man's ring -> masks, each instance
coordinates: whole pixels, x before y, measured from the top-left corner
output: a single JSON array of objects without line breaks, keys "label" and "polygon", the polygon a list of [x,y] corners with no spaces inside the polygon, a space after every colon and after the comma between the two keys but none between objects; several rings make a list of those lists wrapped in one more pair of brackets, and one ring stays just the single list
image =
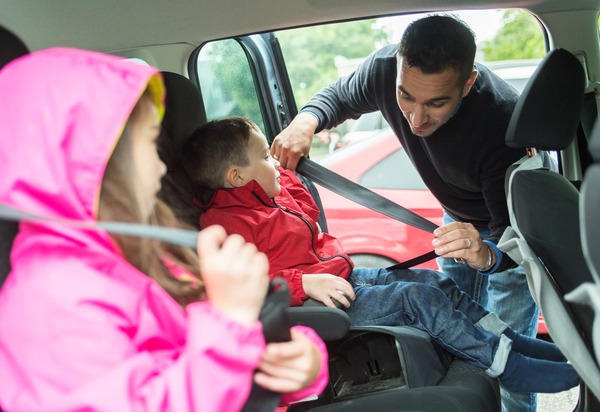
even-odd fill
[{"label": "man's ring", "polygon": [[466,238],[467,244],[467,249],[470,249],[472,245],[472,243],[470,239],[471,238]]},{"label": "man's ring", "polygon": [[272,159],[278,160],[279,158],[280,157],[276,154],[275,153],[272,157],[274,158]]}]

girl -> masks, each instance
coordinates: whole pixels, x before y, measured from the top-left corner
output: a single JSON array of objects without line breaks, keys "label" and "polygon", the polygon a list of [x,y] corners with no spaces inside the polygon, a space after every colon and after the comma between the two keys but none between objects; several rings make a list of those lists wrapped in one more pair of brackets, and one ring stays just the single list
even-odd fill
[{"label": "girl", "polygon": [[[268,286],[267,259],[239,236],[227,237],[223,229],[215,226],[200,233],[198,240],[198,258],[189,250],[146,239],[108,234],[102,230],[85,230],[56,223],[22,222],[11,253],[12,270],[0,293],[0,406],[7,410],[70,410],[239,411],[248,397],[252,380],[265,388],[283,393],[286,402],[321,392],[327,380],[327,355],[322,341],[309,328],[293,328],[291,342],[265,345],[258,316]],[[0,163],[2,167],[0,202],[40,215],[90,222],[99,220],[178,225],[170,209],[155,200],[165,168],[155,152],[165,98],[161,79],[155,69],[101,54],[71,49],[53,49],[29,54],[0,71],[0,88],[4,96],[0,103]]]}]

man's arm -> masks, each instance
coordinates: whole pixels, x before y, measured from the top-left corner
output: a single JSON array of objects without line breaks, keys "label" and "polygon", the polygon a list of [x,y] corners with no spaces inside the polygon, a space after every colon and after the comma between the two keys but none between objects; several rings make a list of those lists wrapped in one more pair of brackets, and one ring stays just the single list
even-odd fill
[{"label": "man's arm", "polygon": [[275,139],[272,144],[270,152],[274,159],[278,160],[283,168],[295,170],[301,157],[308,156],[315,131],[319,125],[318,118],[309,113],[300,112],[292,121]]},{"label": "man's arm", "polygon": [[[289,126],[276,137],[271,148],[271,154],[280,162],[283,167],[294,171],[301,156],[308,156],[314,133],[324,129],[332,128],[351,118],[355,119],[363,114],[379,110],[375,101],[379,79],[384,79],[382,75],[395,65],[389,66],[390,57],[395,63],[395,47],[391,46],[371,54],[349,77],[341,78],[324,88],[312,98],[292,121]],[[395,84],[391,83],[378,86],[394,88]]]}]

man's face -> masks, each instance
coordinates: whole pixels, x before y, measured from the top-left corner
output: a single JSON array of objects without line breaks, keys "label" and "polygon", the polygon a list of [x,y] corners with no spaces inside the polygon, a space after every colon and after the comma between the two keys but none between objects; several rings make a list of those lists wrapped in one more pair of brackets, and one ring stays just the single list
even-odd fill
[{"label": "man's face", "polygon": [[420,137],[428,137],[447,122],[454,114],[462,98],[467,95],[477,75],[475,70],[463,88],[459,84],[459,74],[456,70],[449,68],[439,73],[431,74],[424,74],[419,68],[409,67],[402,58],[398,58],[398,66],[396,84],[397,103],[408,123],[413,134]]}]

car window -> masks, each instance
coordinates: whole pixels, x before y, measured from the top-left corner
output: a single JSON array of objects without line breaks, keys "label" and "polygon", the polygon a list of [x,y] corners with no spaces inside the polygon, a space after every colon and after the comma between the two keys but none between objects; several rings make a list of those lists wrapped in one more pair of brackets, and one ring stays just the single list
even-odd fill
[{"label": "car window", "polygon": [[243,49],[239,42],[233,39],[226,39],[205,44],[199,51],[196,62],[197,77],[202,94],[208,120],[234,116],[241,116],[249,118],[264,130],[264,124],[260,109],[259,101],[250,65]]},{"label": "car window", "polygon": [[[285,61],[297,107],[301,108],[321,88],[341,77],[349,75],[371,52],[386,45],[398,43],[405,29],[409,23],[422,17],[427,13],[414,14],[339,23],[276,32]],[[542,26],[530,13],[519,9],[498,9],[500,10],[453,11],[475,31],[477,46],[476,61],[499,69],[499,74],[520,92],[539,61],[545,54],[546,48]],[[349,120],[326,132],[335,132],[338,137],[335,144],[324,145],[316,138],[310,156],[322,156],[374,135],[382,126],[377,123],[382,117],[379,112],[364,115],[358,120]],[[338,41],[351,36],[352,42]]]},{"label": "car window", "polygon": [[[279,31],[274,33],[282,52],[296,107],[300,108],[320,89],[340,77],[349,75],[372,51],[389,44],[396,44],[409,23],[427,14],[420,13],[321,25]],[[227,39],[207,43],[201,47],[195,62],[196,75],[203,95],[208,120],[230,116],[245,116],[257,123],[263,130],[266,122],[260,108],[261,103],[251,63],[241,44],[235,39]],[[532,15],[525,11],[517,9],[499,9],[501,10],[455,11],[475,32],[478,50],[475,61],[498,66],[498,62],[513,61],[519,66],[521,60],[539,59],[544,56],[546,49],[542,27]],[[311,157],[316,160],[334,151],[373,135],[386,124],[377,125],[383,120],[380,113],[370,114],[371,120],[362,120],[354,127],[361,131],[351,130],[358,120],[349,120],[324,133],[314,140]],[[513,70],[504,67],[499,73],[506,73],[506,79],[518,90],[522,89],[532,71],[530,67]],[[351,37],[353,42],[339,41]]]},{"label": "car window", "polygon": [[428,189],[403,149],[399,149],[383,159],[365,172],[359,179],[359,183],[364,186],[373,189],[389,189],[412,190],[426,190]]}]

